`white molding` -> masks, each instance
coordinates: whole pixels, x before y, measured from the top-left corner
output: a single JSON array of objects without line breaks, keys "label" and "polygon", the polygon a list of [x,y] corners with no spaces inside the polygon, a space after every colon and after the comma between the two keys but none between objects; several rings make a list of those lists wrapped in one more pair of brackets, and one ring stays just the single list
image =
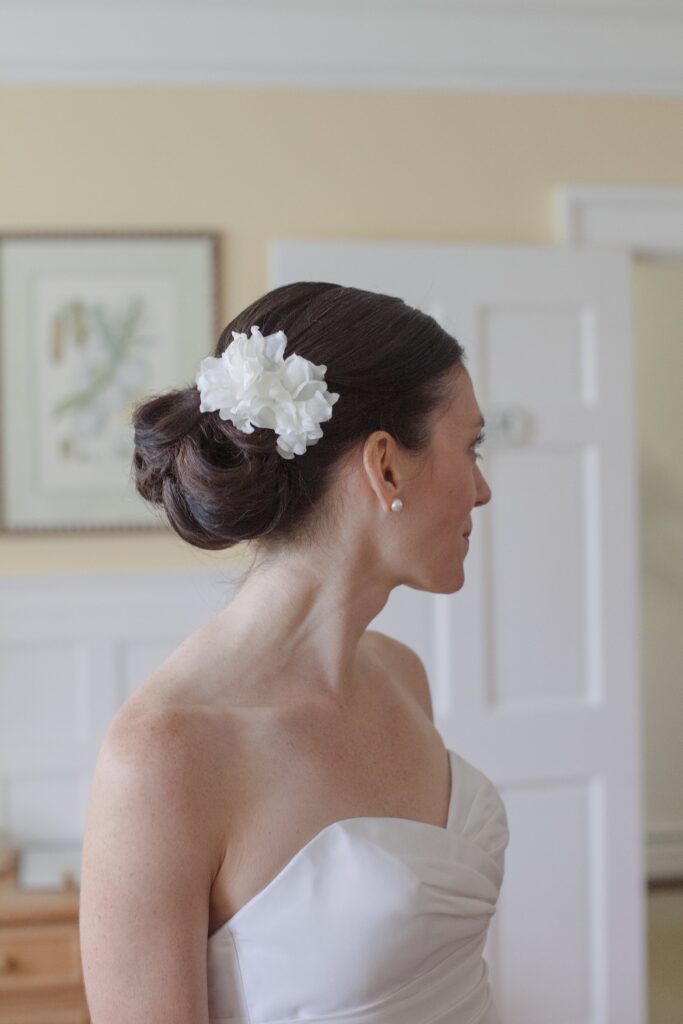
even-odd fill
[{"label": "white molding", "polygon": [[683,254],[683,188],[663,186],[593,186],[589,187],[566,184],[554,189],[553,198],[557,241],[569,245],[622,247],[630,250],[634,258],[646,257],[657,260],[680,259]]},{"label": "white molding", "polygon": [[607,93],[664,96],[683,96],[683,4],[678,0],[497,0],[440,0],[390,2],[386,0],[316,0],[230,2],[214,0],[142,0],[113,4],[105,0],[0,0],[0,83],[222,85],[253,87],[357,88],[564,93]]},{"label": "white molding", "polygon": [[[587,186],[564,184],[553,189],[553,200],[557,241],[566,245],[598,247],[603,246],[617,247],[628,250],[633,259],[642,258],[659,261],[680,260],[683,255],[683,188],[663,186]],[[683,823],[672,823],[662,827],[650,827],[645,835],[647,879],[651,881],[683,878]]]}]

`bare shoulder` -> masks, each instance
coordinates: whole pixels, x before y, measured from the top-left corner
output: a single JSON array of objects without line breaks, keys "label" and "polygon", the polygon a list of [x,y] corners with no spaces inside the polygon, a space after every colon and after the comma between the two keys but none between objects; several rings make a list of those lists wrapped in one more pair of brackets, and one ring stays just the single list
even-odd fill
[{"label": "bare shoulder", "polygon": [[197,751],[193,744],[194,716],[183,707],[160,701],[139,700],[134,693],[121,707],[112,720],[105,736],[100,753],[102,758],[113,757],[132,764],[140,760],[155,761],[159,766],[166,765],[170,768],[179,764],[179,758],[186,759]]},{"label": "bare shoulder", "polygon": [[433,723],[433,711],[429,681],[425,667],[419,655],[408,645],[377,630],[366,630],[365,635],[383,661],[386,667],[395,673],[395,676],[412,696]]},{"label": "bare shoulder", "polygon": [[100,1022],[164,1020],[168,1024],[207,1020],[206,953],[212,883],[221,864],[222,843],[215,812],[215,788],[207,784],[209,760],[198,739],[197,722],[182,709],[144,709],[132,704],[115,715],[100,749],[91,786],[84,833],[79,912],[80,944],[87,998],[93,1020]]},{"label": "bare shoulder", "polygon": [[203,839],[198,847],[206,859],[205,867],[210,878],[212,871],[212,861],[217,872],[222,854],[220,836],[211,834],[211,823],[216,821],[216,784],[220,759],[211,740],[211,723],[209,717],[187,707],[145,701],[128,703],[123,706],[111,722],[98,756],[95,775],[117,786],[135,786],[136,791],[145,794],[150,806],[163,806],[169,816],[175,816],[177,826]]}]

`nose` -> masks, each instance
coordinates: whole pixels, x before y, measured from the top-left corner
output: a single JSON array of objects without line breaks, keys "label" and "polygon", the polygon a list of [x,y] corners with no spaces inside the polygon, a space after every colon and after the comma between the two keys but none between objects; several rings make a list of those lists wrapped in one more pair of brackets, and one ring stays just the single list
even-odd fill
[{"label": "nose", "polygon": [[477,498],[475,502],[476,507],[487,504],[491,498],[491,490],[487,482],[480,469],[477,466]]}]

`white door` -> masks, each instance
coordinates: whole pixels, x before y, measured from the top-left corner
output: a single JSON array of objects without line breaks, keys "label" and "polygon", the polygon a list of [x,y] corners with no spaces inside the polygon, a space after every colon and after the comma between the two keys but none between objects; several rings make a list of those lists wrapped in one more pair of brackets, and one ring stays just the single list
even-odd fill
[{"label": "white door", "polygon": [[479,403],[487,421],[482,468],[492,488],[492,503],[474,511],[465,587],[455,595],[431,595],[402,586],[372,625],[411,644],[423,658],[431,680],[436,723],[446,743],[486,772],[498,787],[507,808],[510,834],[503,888],[485,951],[497,1005],[506,1024],[644,1024],[646,1018],[644,886],[642,835],[637,521],[630,262],[626,251],[536,247],[277,241],[270,246],[270,287],[298,280],[331,281],[393,294],[434,315],[464,346]]}]

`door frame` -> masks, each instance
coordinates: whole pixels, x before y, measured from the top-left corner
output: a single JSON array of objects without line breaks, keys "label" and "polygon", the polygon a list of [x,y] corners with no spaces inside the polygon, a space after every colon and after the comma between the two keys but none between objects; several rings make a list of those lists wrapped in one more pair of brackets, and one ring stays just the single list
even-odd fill
[{"label": "door frame", "polygon": [[644,258],[662,261],[683,259],[683,188],[660,186],[587,186],[563,184],[553,189],[553,204],[555,231],[555,239],[558,243],[577,246],[611,246],[626,249],[633,259]]},{"label": "door frame", "polygon": [[[650,262],[683,262],[683,188],[663,186],[588,186],[564,184],[553,189],[553,205],[556,241],[561,244],[580,247],[617,247],[628,252],[632,261],[643,260]],[[647,877],[649,882],[683,876],[683,822],[679,828],[646,828],[646,847]],[[641,762],[644,771],[644,758]]]}]

